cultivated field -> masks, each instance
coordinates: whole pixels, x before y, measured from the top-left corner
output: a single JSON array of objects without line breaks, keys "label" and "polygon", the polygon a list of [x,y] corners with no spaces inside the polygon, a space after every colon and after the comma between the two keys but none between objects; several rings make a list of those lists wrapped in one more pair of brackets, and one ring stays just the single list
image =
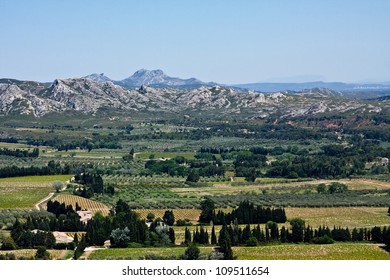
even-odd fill
[{"label": "cultivated field", "polygon": [[239,259],[246,260],[262,260],[260,259],[269,260],[390,260],[390,254],[382,248],[384,245],[377,244],[357,243],[336,243],[334,244],[324,245],[302,244],[292,244],[268,246],[250,247],[233,247],[233,252]]},{"label": "cultivated field", "polygon": [[[390,255],[382,248],[380,244],[356,243],[335,243],[337,244],[323,245],[301,244],[294,244],[276,245],[252,247],[233,247],[233,253],[240,260],[330,260],[390,260]],[[186,247],[175,247],[173,248],[130,248],[120,249],[98,250],[91,253],[88,259],[138,259],[150,254],[166,257],[173,256],[178,256],[184,253]],[[213,249],[213,247],[200,247],[201,254],[208,255]]]},{"label": "cultivated field", "polygon": [[105,216],[109,214],[109,207],[102,203],[89,199],[88,199],[78,196],[66,194],[59,194],[52,200],[57,201],[61,203],[65,203],[65,205],[71,205],[75,210],[76,204],[76,203],[83,209],[91,211],[95,214],[95,213],[100,212]]},{"label": "cultivated field", "polygon": [[4,178],[0,179],[0,208],[3,209],[29,208],[33,208],[35,204],[45,197],[51,192],[53,191],[52,182],[59,180],[60,181],[65,181],[70,179],[71,175],[54,175],[52,176],[30,176],[26,177]]},{"label": "cultivated field", "polygon": [[[1,251],[0,250],[0,254],[14,254],[16,259],[21,258],[29,259],[34,258],[35,255],[37,250],[35,249],[19,249],[21,250]],[[49,253],[52,260],[63,260],[70,259],[73,255],[73,251],[71,250],[47,250]]]},{"label": "cultivated field", "polygon": [[305,220],[307,224],[311,225],[314,229],[325,225],[330,227],[339,226],[352,228],[382,226],[390,226],[390,216],[387,215],[388,208],[380,207],[347,207],[325,208],[292,208],[289,207],[285,209],[288,219],[293,218],[301,218]]}]

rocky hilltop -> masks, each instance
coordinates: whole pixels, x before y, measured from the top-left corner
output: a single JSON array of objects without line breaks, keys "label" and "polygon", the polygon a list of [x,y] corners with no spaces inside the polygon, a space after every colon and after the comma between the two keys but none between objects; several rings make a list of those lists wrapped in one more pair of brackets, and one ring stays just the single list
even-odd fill
[{"label": "rocky hilltop", "polygon": [[199,80],[195,78],[183,79],[166,75],[161,69],[154,70],[140,69],[131,76],[122,80],[113,80],[104,75],[104,73],[99,74],[95,73],[84,77],[92,80],[96,82],[103,83],[109,81],[117,85],[132,89],[145,85],[156,88],[164,88],[168,87],[181,88],[192,89],[197,88],[201,86],[210,86],[217,85],[214,83],[206,83]]},{"label": "rocky hilltop", "polygon": [[380,112],[389,110],[389,102],[355,100],[343,97],[339,92],[327,89],[318,88],[299,92],[277,92],[268,94],[219,86],[204,86],[194,89],[162,88],[153,88],[143,85],[136,89],[131,89],[116,85],[111,81],[105,81],[97,82],[89,78],[78,78],[76,79],[57,79],[51,85],[34,82],[5,79],[0,80],[0,115],[8,115],[12,113],[24,114],[41,117],[51,112],[75,111],[87,114],[97,114],[103,110],[127,112],[147,111],[162,112],[216,112],[223,114],[247,113],[251,118],[266,118],[270,116],[286,117],[307,115],[328,112]]}]

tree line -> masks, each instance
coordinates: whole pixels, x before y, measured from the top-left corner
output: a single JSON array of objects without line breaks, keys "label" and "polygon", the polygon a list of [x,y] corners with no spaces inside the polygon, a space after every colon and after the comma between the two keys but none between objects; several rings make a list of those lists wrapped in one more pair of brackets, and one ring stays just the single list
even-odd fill
[{"label": "tree line", "polygon": [[72,174],[77,167],[71,165],[67,163],[63,166],[58,162],[52,160],[45,166],[40,167],[36,166],[24,167],[19,167],[14,165],[0,168],[0,178],[14,177],[29,176],[54,175],[65,174]]},{"label": "tree line", "polygon": [[39,150],[38,148],[34,148],[30,153],[29,150],[27,150],[15,149],[15,150],[4,148],[0,148],[0,155],[10,156],[14,157],[23,158],[35,158],[39,156]]},{"label": "tree line", "polygon": [[254,204],[246,200],[239,203],[238,207],[234,209],[229,213],[226,213],[220,210],[216,212],[215,203],[209,198],[207,198],[201,202],[201,213],[199,218],[199,222],[204,223],[208,223],[213,222],[213,224],[218,225],[229,224],[235,221],[239,224],[255,224],[259,223],[263,224],[271,221],[277,223],[285,223],[287,219],[285,211],[283,208],[274,208],[258,206],[255,207]]}]

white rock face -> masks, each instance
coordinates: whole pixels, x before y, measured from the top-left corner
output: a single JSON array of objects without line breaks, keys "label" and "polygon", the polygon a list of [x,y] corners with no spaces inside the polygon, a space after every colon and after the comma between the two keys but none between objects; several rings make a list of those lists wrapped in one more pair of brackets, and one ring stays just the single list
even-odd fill
[{"label": "white rock face", "polygon": [[[234,114],[245,112],[249,114],[254,118],[265,118],[277,113],[283,118],[328,112],[344,112],[352,110],[366,110],[372,112],[389,112],[387,103],[376,103],[372,105],[367,101],[360,101],[344,98],[323,89],[319,90],[312,90],[296,94],[297,93],[280,92],[269,94],[260,93],[252,91],[245,91],[219,86],[208,87],[204,86],[192,90],[168,88],[153,88],[143,85],[138,90],[125,88],[114,84],[112,81],[96,82],[87,77],[78,79],[57,79],[51,85],[47,85],[34,82],[25,82],[13,80],[0,83],[0,115],[7,115],[14,111],[23,114],[29,114],[40,117],[50,112],[77,111],[87,114],[94,114],[103,109],[126,111],[139,111],[184,112],[189,110],[200,111],[214,111],[224,114]],[[148,72],[152,78],[160,79],[164,74]]]}]

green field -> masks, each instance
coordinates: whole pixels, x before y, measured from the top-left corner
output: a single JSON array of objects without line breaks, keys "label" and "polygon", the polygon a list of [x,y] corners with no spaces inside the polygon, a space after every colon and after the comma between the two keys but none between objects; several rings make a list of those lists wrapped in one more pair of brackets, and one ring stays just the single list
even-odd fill
[{"label": "green field", "polygon": [[[330,260],[390,260],[390,254],[380,247],[383,245],[363,243],[335,243],[337,244],[323,245],[301,244],[293,244],[250,247],[233,247],[234,255],[240,260]],[[171,248],[135,248],[113,249],[98,250],[93,252],[87,259],[138,259],[148,254],[153,254],[166,257],[173,256],[177,256],[184,254],[185,248],[181,247],[175,247]],[[202,253],[207,255],[212,251],[213,247],[199,247]]]},{"label": "green field", "polygon": [[16,177],[4,178],[0,178],[0,188],[3,183],[14,182],[27,183],[31,182],[29,183],[35,182],[33,183],[39,182],[43,184],[41,185],[48,185],[44,183],[57,181],[65,181],[69,180],[72,176],[73,175],[47,175],[45,176],[34,176]]},{"label": "green field", "polygon": [[[160,248],[118,248],[97,250],[92,252],[88,259],[138,259],[151,254],[166,257],[174,256],[177,257],[184,254],[186,247],[164,247]],[[201,254],[208,254],[212,251],[213,247],[199,247]]]},{"label": "green field", "polygon": [[380,207],[345,207],[323,208],[298,208],[288,207],[286,210],[286,214],[288,218],[301,218],[305,220],[307,225],[317,228],[325,225],[330,227],[337,226],[352,228],[382,226],[390,226],[390,217],[387,213],[388,208]]},{"label": "green field", "polygon": [[54,175],[52,176],[30,176],[24,177],[4,178],[0,179],[0,208],[3,209],[28,208],[33,208],[36,203],[47,196],[51,192],[53,191],[52,182],[59,180],[60,181],[65,181],[70,179],[73,175]]},{"label": "green field", "polygon": [[[0,255],[4,254],[11,254],[15,255],[16,259],[21,258],[29,259],[34,258],[35,254],[37,250],[35,249],[23,249],[19,250],[5,251],[0,251]],[[73,251],[69,250],[46,250],[48,251],[50,255],[52,260],[63,260],[70,259],[73,255]]]},{"label": "green field", "polygon": [[262,260],[260,259],[269,260],[390,260],[390,254],[380,247],[384,245],[361,243],[336,243],[334,244],[324,245],[302,244],[293,244],[269,246],[251,247],[234,247],[233,250],[234,254],[237,255],[238,259],[247,260]]}]

